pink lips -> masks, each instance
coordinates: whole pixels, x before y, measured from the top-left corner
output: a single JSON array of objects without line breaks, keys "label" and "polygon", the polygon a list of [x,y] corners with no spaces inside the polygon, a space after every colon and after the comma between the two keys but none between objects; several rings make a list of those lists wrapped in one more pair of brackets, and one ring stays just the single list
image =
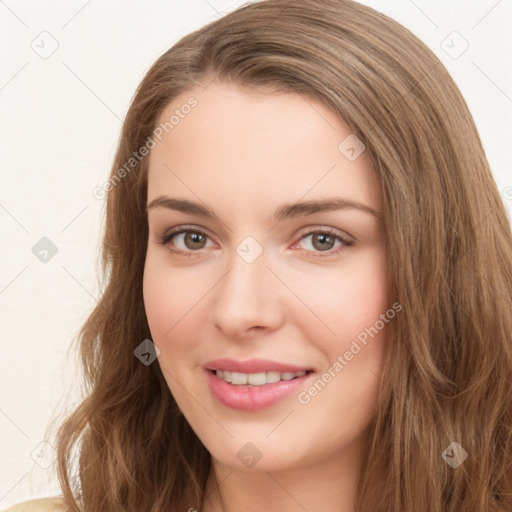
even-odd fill
[{"label": "pink lips", "polygon": [[[207,380],[212,393],[221,404],[231,408],[246,411],[256,411],[270,407],[293,393],[298,391],[312,375],[310,368],[257,359],[246,361],[239,361],[228,359],[220,359],[209,362],[204,366]],[[282,380],[277,382],[258,386],[240,385],[231,384],[216,376],[214,370],[244,373],[256,373],[272,371],[297,373],[303,371],[308,372],[301,377],[286,381]]]}]

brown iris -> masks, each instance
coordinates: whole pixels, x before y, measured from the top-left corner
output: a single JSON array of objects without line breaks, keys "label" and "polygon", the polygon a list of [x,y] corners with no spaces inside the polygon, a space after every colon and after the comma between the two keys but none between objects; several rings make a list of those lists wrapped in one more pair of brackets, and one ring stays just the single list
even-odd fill
[{"label": "brown iris", "polygon": [[[333,236],[323,233],[312,234],[313,242],[313,246],[318,250],[322,251],[331,249],[334,245],[335,239]],[[327,242],[328,247],[321,244],[326,244]],[[319,244],[316,243],[318,240]]]},{"label": "brown iris", "polygon": [[206,241],[206,236],[202,234],[197,232],[190,231],[186,233],[184,239],[185,245],[190,249],[199,249],[203,248]]}]

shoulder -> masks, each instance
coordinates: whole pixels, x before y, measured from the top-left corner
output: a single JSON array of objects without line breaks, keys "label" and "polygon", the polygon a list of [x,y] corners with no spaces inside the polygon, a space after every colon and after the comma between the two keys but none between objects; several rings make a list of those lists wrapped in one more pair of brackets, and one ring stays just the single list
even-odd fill
[{"label": "shoulder", "polygon": [[4,512],[64,512],[64,507],[62,498],[55,497],[53,498],[47,498],[35,499],[23,502],[13,506]]}]

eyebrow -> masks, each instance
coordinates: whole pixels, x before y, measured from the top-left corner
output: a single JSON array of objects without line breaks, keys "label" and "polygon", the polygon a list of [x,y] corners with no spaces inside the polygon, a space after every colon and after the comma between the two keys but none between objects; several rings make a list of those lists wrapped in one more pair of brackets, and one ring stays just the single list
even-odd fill
[{"label": "eyebrow", "polygon": [[[374,216],[378,219],[382,219],[382,212],[376,210],[367,205],[354,201],[339,197],[333,197],[320,200],[312,200],[286,204],[282,205],[276,209],[273,215],[273,220],[278,223],[284,219],[314,214],[322,212],[333,211],[344,209],[356,209],[370,214]],[[216,218],[217,216],[211,209],[203,205],[189,200],[172,198],[164,195],[161,195],[152,200],[147,206],[148,211],[155,208],[160,207],[206,218]]]}]

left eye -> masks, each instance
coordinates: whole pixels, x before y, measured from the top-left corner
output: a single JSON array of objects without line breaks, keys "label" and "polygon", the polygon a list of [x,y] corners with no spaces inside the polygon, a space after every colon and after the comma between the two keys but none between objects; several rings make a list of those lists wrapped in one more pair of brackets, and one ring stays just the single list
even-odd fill
[{"label": "left eye", "polygon": [[321,251],[327,251],[333,249],[337,241],[340,246],[341,244],[340,238],[330,234],[322,232],[316,232],[305,235],[300,240],[305,240],[309,239],[309,241],[307,249],[311,249]]},{"label": "left eye", "polygon": [[334,255],[339,253],[353,244],[352,240],[344,237],[337,233],[330,231],[324,231],[321,230],[317,231],[312,231],[302,236],[299,243],[305,240],[308,240],[305,249],[316,254],[313,255],[322,257]]}]

